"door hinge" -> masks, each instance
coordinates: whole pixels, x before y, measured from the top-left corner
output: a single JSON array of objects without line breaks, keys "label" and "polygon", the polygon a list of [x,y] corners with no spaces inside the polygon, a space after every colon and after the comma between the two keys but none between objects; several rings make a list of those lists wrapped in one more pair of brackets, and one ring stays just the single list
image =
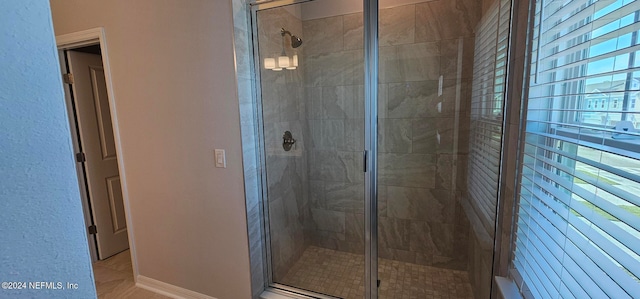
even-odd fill
[{"label": "door hinge", "polygon": [[92,225],[88,227],[88,230],[89,234],[93,235],[97,234],[97,227],[94,225]]},{"label": "door hinge", "polygon": [[82,163],[82,162],[86,162],[86,157],[84,153],[81,152],[76,154],[76,161]]},{"label": "door hinge", "polygon": [[381,280],[377,280],[377,287],[379,288],[381,284]]},{"label": "door hinge", "polygon": [[65,74],[63,74],[63,79],[64,83],[69,84],[74,84],[74,78],[73,74],[69,73]]}]

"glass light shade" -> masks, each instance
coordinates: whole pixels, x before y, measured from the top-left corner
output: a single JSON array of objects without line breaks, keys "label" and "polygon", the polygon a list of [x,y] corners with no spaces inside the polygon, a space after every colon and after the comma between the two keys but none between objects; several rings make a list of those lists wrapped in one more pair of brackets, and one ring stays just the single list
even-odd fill
[{"label": "glass light shade", "polygon": [[274,68],[271,70],[276,71],[281,71],[284,69],[279,67],[278,68]]},{"label": "glass light shade", "polygon": [[290,67],[290,60],[288,56],[279,56],[278,59],[278,67],[281,68],[286,68]]},{"label": "glass light shade", "polygon": [[296,54],[294,54],[292,58],[292,63],[293,67],[297,67],[298,65],[298,55]]},{"label": "glass light shade", "polygon": [[285,68],[288,70],[294,70],[298,68],[294,66],[290,67]]},{"label": "glass light shade", "polygon": [[265,69],[272,69],[276,68],[276,62],[274,58],[265,58],[264,61],[264,65]]}]

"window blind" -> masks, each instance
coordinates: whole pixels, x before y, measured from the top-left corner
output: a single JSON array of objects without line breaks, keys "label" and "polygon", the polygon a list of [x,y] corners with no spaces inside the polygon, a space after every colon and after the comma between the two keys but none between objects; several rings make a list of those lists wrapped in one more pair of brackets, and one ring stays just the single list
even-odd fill
[{"label": "window blind", "polygon": [[[503,107],[505,88],[506,66],[510,20],[511,1],[507,0],[495,1],[479,24],[477,29],[474,53],[474,72],[472,86],[471,109],[471,120],[468,185],[470,204],[475,222],[479,222],[484,230],[478,235],[489,236],[489,243],[493,238],[495,227],[496,200],[499,177],[503,122]],[[476,230],[481,228],[474,225]]]},{"label": "window blind", "polygon": [[512,269],[527,298],[640,298],[640,106],[636,102],[640,100],[640,1],[625,0],[573,1],[537,0],[531,40],[532,46],[529,89],[522,161],[515,247]]}]

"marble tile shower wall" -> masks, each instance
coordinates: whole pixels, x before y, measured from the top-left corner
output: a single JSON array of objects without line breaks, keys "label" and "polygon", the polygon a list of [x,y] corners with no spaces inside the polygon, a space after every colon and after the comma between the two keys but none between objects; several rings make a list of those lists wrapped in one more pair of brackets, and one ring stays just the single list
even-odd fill
[{"label": "marble tile shower wall", "polygon": [[250,42],[251,36],[249,28],[249,16],[247,9],[249,0],[232,0],[234,31],[234,49],[236,68],[237,90],[241,124],[243,166],[247,217],[248,238],[249,244],[252,298],[257,299],[264,288],[266,278],[264,276],[264,249],[263,245],[264,235],[262,216],[261,191],[261,180],[259,174],[258,152],[257,123],[257,102],[253,94],[253,87],[256,82],[251,62],[253,57]]},{"label": "marble tile shower wall", "polygon": [[[414,263],[464,270],[467,266],[467,243],[469,224],[463,211],[456,199],[456,193],[466,193],[466,158],[468,151],[470,87],[472,74],[474,29],[482,13],[476,0],[438,0],[380,10],[379,148],[379,257]],[[363,176],[361,168],[363,141],[363,15],[359,13],[302,21],[305,40],[304,74],[307,118],[310,133],[308,142],[309,198],[313,223],[312,242],[315,246],[357,253],[364,251]]]},{"label": "marble tile shower wall", "polygon": [[[364,174],[362,170],[362,152],[364,148],[364,92],[362,34],[362,13],[352,15],[323,18],[303,21],[303,31],[305,38],[303,62],[305,67],[306,115],[309,127],[310,141],[308,145],[309,195],[313,228],[311,235],[311,244],[321,247],[360,254],[364,254]],[[356,32],[359,21],[360,33]]]},{"label": "marble tile shower wall", "polygon": [[[263,119],[266,159],[267,199],[268,197],[271,254],[274,280],[279,281],[299,258],[306,247],[305,229],[309,220],[307,166],[306,157],[304,153],[306,130],[303,96],[304,86],[301,69],[276,71],[261,69],[262,115]],[[302,38],[302,21],[284,8],[258,11],[258,39],[261,62],[266,58],[279,56],[282,50],[282,38],[280,31],[283,27]],[[291,131],[296,142],[292,151],[284,151],[282,144],[282,136],[285,131]],[[288,56],[293,55],[288,39],[285,46]]]}]

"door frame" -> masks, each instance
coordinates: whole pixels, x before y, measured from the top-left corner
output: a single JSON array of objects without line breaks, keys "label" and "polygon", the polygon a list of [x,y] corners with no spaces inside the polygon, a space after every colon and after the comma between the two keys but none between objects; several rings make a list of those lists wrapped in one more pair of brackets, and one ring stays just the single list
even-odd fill
[{"label": "door frame", "polygon": [[[127,229],[129,248],[131,256],[133,275],[135,280],[138,275],[138,271],[132,222],[130,210],[130,204],[125,173],[125,165],[122,156],[122,149],[120,131],[119,127],[109,59],[105,34],[103,26],[86,30],[56,36],[56,42],[62,71],[66,73],[67,68],[64,51],[92,45],[99,45],[101,52],[103,66],[105,77],[109,108],[111,115],[118,167],[119,174],[121,179],[121,184]],[[76,132],[78,132],[77,127],[71,94],[70,85],[64,84],[66,106],[70,124],[71,134],[74,152],[79,152],[80,146],[80,141]],[[83,167],[80,163],[76,163],[76,168],[78,176],[81,197],[86,227],[92,223]],[[97,252],[96,243],[89,241],[89,245],[92,261],[97,261]]]}]

